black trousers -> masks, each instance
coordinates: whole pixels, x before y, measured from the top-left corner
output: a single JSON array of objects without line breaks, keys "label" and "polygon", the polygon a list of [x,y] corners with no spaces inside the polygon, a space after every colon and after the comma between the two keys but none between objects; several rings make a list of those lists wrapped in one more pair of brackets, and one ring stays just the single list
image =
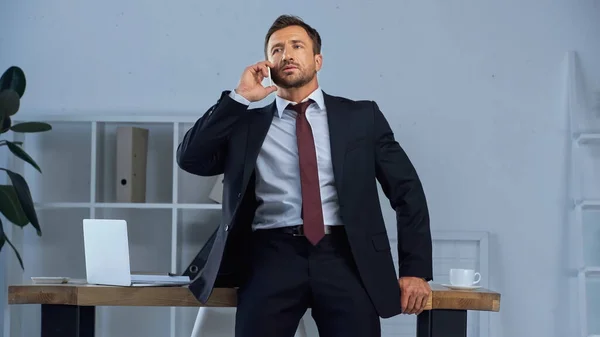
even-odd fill
[{"label": "black trousers", "polygon": [[303,236],[293,236],[278,230],[259,230],[253,233],[252,265],[246,281],[238,290],[238,303],[236,315],[235,337],[293,337],[298,327],[299,322],[309,306],[321,337],[381,337],[380,320],[361,282],[350,250],[345,232],[341,229],[327,235],[318,245],[314,246]]}]

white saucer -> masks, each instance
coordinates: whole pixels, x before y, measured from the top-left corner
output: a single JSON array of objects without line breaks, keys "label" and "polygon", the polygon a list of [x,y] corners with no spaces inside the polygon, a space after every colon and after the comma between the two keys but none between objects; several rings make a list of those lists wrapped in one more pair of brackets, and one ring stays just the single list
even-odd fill
[{"label": "white saucer", "polygon": [[483,287],[478,285],[466,286],[462,286],[446,284],[442,284],[442,286],[448,287],[448,288],[456,290],[472,290],[481,288]]}]

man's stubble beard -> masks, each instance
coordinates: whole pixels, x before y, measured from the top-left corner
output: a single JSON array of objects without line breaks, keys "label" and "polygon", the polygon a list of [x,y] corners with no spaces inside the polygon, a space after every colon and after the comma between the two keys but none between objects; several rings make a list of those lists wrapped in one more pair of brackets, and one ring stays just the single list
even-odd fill
[{"label": "man's stubble beard", "polygon": [[300,75],[299,77],[288,80],[284,77],[280,77],[278,73],[272,73],[271,76],[274,83],[279,87],[285,89],[292,89],[299,88],[305,85],[313,80],[317,73],[317,72],[312,70],[311,75],[307,75],[302,71],[298,68]]}]

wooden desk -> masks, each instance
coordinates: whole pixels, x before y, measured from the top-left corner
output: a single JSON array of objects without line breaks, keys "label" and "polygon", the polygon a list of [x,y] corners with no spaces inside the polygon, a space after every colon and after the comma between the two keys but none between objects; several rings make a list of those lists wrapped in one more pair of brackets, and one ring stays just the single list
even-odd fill
[{"label": "wooden desk", "polygon": [[[222,288],[215,289],[208,303],[204,305],[197,301],[187,287],[110,287],[91,285],[66,284],[62,285],[11,285],[8,290],[8,304],[41,304],[42,318],[42,337],[94,337],[95,306],[151,306],[174,307],[236,307],[236,294],[234,289]],[[452,290],[437,284],[432,284],[432,292],[425,311],[417,317],[417,337],[466,336],[467,330],[467,310],[490,311],[500,311],[500,294],[484,289],[465,291]]]}]

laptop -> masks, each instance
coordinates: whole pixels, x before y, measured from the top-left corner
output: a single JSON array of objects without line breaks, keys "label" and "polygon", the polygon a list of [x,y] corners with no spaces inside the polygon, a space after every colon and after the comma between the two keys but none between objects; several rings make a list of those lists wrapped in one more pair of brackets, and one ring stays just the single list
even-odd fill
[{"label": "laptop", "polygon": [[169,285],[178,286],[190,284],[190,277],[165,274],[132,273],[130,269],[130,258],[127,225],[126,220],[112,219],[83,219],[84,250],[87,284],[122,286],[164,286]]}]

